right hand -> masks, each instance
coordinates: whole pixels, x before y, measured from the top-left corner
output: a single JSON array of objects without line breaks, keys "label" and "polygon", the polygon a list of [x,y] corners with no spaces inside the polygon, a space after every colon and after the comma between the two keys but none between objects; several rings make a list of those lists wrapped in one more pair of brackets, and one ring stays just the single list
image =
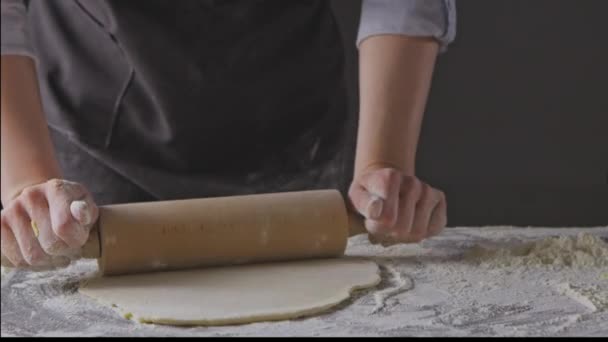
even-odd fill
[{"label": "right hand", "polygon": [[80,255],[80,250],[87,240],[91,228],[97,220],[99,211],[91,195],[83,185],[65,180],[53,179],[41,184],[31,186],[23,189],[21,193],[7,204],[1,212],[1,246],[2,258],[8,259],[14,267],[36,269],[47,269],[57,267],[64,267],[70,264],[71,260]]},{"label": "right hand", "polygon": [[363,172],[353,182],[349,190],[349,198],[354,208],[366,218],[365,223],[366,228],[371,235],[370,242],[388,246],[399,243],[417,243],[440,233],[447,224],[447,202],[443,192],[430,186],[414,176],[403,174],[400,170],[390,167],[381,167]]}]

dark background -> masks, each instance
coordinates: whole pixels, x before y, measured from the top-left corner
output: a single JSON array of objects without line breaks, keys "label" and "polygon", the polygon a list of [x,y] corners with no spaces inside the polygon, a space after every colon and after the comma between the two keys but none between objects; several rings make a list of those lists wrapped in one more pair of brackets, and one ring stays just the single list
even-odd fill
[{"label": "dark background", "polygon": [[[472,0],[457,0],[458,23],[456,40],[438,61],[424,122],[418,153],[418,176],[447,193],[449,226],[508,225],[533,226],[591,226],[608,225],[608,23],[608,0],[502,0],[494,1]],[[332,0],[343,35],[347,56],[347,73],[353,118],[350,124],[355,130],[358,101],[356,33],[359,21],[360,0]]]},{"label": "dark background", "polygon": [[[457,0],[458,23],[456,40],[438,62],[424,122],[418,155],[418,175],[424,180],[445,191],[448,199],[449,226],[472,225],[575,226],[608,225],[608,20],[608,0],[503,0],[499,1]],[[357,113],[357,52],[355,43],[360,11],[360,0],[334,0],[334,8],[342,29],[348,57],[347,72],[353,114]]]}]

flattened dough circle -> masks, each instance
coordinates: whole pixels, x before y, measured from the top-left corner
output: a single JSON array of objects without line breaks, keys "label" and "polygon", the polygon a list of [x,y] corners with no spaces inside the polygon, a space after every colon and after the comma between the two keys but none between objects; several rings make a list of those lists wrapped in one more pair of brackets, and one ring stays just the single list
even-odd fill
[{"label": "flattened dough circle", "polygon": [[360,259],[342,258],[228,267],[172,272],[145,274],[93,279],[80,288],[80,292],[97,300],[105,305],[117,307],[125,314],[129,313],[141,322],[176,325],[220,325],[250,323],[262,321],[291,319],[321,313],[348,299],[352,291],[375,286],[380,282],[379,270],[374,262]]}]

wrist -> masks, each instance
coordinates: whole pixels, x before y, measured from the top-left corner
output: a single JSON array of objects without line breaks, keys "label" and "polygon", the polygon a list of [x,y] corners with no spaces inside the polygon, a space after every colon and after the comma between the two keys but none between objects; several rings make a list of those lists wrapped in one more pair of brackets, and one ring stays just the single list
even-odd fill
[{"label": "wrist", "polygon": [[355,172],[357,175],[361,175],[377,170],[390,168],[399,171],[401,174],[406,175],[410,174],[409,168],[398,165],[398,163],[387,161],[371,161],[359,167]]},{"label": "wrist", "polygon": [[418,115],[414,115],[409,111],[401,112],[386,110],[380,110],[376,112],[362,111],[359,117],[359,126],[358,130],[355,169],[357,174],[367,170],[387,167],[396,169],[407,175],[413,175],[415,171],[415,163],[419,126]]},{"label": "wrist", "polygon": [[415,165],[414,158],[392,158],[388,155],[370,156],[361,154],[356,156],[355,160],[354,171],[355,177],[377,170],[386,168],[395,169],[405,176],[415,176]]}]

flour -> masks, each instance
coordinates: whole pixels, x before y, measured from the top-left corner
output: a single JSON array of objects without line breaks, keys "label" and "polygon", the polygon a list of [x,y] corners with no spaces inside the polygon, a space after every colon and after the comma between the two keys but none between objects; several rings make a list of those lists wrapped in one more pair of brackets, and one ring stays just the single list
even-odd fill
[{"label": "flour", "polygon": [[476,261],[487,268],[510,267],[528,267],[546,265],[558,268],[565,267],[579,268],[592,267],[608,267],[608,245],[598,237],[587,233],[580,233],[575,236],[548,237],[537,241],[522,244],[507,248],[490,248],[479,245],[475,246],[465,254],[465,259]]},{"label": "flour", "polygon": [[397,270],[396,268],[390,265],[385,265],[384,268],[390,273],[392,282],[394,282],[394,285],[386,289],[377,291],[374,295],[374,299],[376,304],[372,310],[372,314],[377,313],[382,310],[385,309],[387,300],[395,295],[400,294],[413,289],[414,287],[414,283],[413,279],[406,274]]},{"label": "flour", "polygon": [[2,279],[2,280],[11,273],[14,269],[9,267],[0,266],[0,279]]},{"label": "flour", "polygon": [[201,328],[184,328],[139,324],[120,317],[112,308],[106,308],[76,292],[78,285],[95,274],[98,265],[90,261],[78,262],[62,271],[36,273],[12,271],[2,278],[2,336],[175,336],[179,337],[212,336],[454,336],[608,336],[608,311],[607,307],[608,280],[603,278],[608,271],[605,266],[576,267],[567,265],[568,260],[559,261],[563,266],[534,262],[527,265],[523,262],[491,267],[496,257],[496,253],[489,253],[477,259],[461,258],[471,251],[471,246],[480,246],[490,251],[510,250],[518,246],[535,244],[560,235],[566,240],[580,240],[580,232],[595,236],[608,236],[608,227],[579,229],[567,228],[533,228],[486,227],[482,228],[449,228],[439,236],[418,244],[397,245],[389,248],[370,245],[364,234],[351,238],[347,250],[348,256],[371,258],[383,267],[383,281],[377,290],[368,290],[356,293],[352,299],[326,314],[310,318],[270,323],[266,322],[236,326]]},{"label": "flour", "polygon": [[562,293],[577,301],[588,308],[593,312],[608,310],[608,291],[601,288],[597,285],[594,285],[587,287],[574,286],[568,283],[564,283],[556,286],[556,289]]},{"label": "flour", "polygon": [[2,266],[0,272],[0,278],[1,286],[4,287],[12,277],[15,273],[16,272],[13,272],[14,269]]}]

